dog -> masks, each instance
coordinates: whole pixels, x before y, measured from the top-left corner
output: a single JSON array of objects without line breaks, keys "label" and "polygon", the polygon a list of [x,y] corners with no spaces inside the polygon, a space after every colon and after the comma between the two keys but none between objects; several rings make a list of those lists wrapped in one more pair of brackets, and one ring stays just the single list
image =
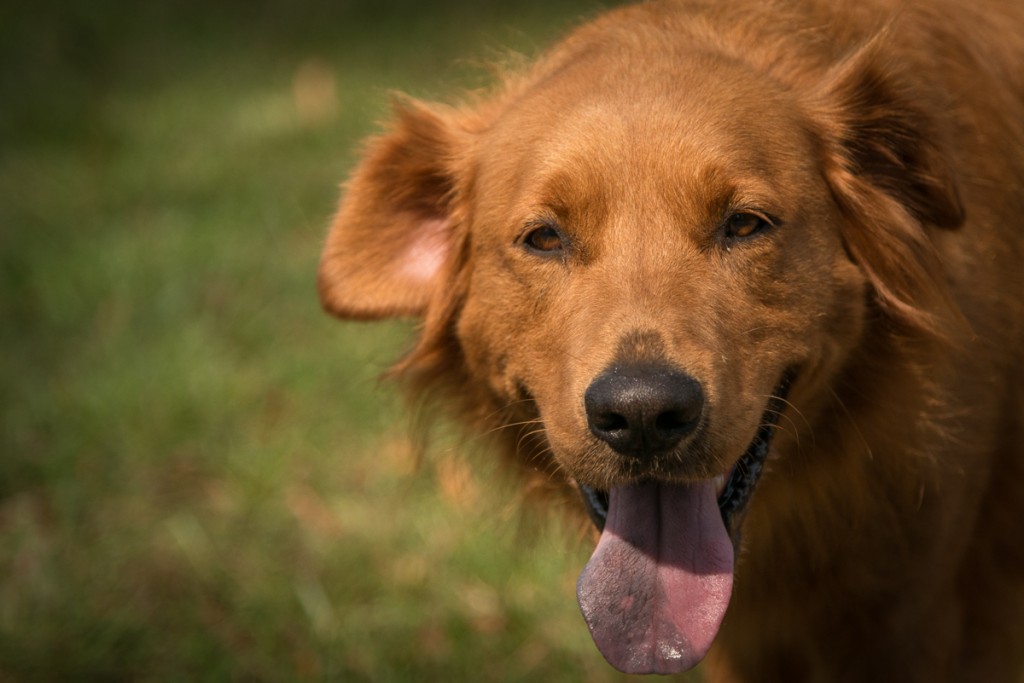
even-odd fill
[{"label": "dog", "polygon": [[318,291],[326,311],[345,319],[418,318],[415,346],[394,368],[416,395],[441,406],[473,432],[487,433],[519,469],[577,497],[601,535],[576,587],[580,608],[597,648],[612,666],[629,673],[676,673],[697,665],[716,681],[1009,681],[1020,675],[1024,653],[1024,291],[1024,4],[994,1],[657,0],[608,11],[578,28],[530,65],[510,72],[490,91],[451,106],[401,99],[387,128],[369,141],[344,190],[318,266]]}]

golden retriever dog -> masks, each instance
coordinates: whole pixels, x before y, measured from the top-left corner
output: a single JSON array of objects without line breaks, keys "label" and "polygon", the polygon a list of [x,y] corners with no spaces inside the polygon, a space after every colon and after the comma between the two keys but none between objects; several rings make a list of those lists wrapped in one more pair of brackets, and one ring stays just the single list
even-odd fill
[{"label": "golden retriever dog", "polygon": [[598,650],[621,671],[673,673],[707,659],[706,674],[719,681],[1016,681],[1024,659],[1024,61],[1024,4],[1015,0],[656,0],[602,14],[490,91],[453,107],[401,101],[387,130],[370,141],[346,188],[323,251],[318,284],[324,308],[342,318],[418,317],[417,343],[394,371],[475,431],[490,432],[511,461],[576,495],[602,533],[576,589],[579,606]]}]

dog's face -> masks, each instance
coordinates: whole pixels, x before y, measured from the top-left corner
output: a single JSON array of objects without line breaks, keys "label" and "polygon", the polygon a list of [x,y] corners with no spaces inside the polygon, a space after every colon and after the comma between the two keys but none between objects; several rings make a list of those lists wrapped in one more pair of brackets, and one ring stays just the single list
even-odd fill
[{"label": "dog's face", "polygon": [[485,379],[504,402],[533,398],[555,459],[578,482],[603,489],[648,476],[668,480],[708,479],[729,471],[753,440],[770,397],[788,372],[802,366],[833,366],[856,341],[864,312],[864,278],[844,251],[837,226],[841,217],[826,185],[809,129],[792,101],[726,64],[680,72],[612,72],[600,61],[578,65],[532,91],[481,136],[470,206],[468,291],[455,328],[472,374]]},{"label": "dog's face", "polygon": [[917,305],[941,290],[930,241],[934,227],[956,227],[963,218],[948,168],[933,143],[927,115],[871,45],[835,65],[768,77],[741,59],[678,46],[679,34],[652,3],[617,18],[642,25],[643,41],[620,36],[614,20],[571,38],[545,62],[491,99],[457,110],[406,104],[391,131],[373,141],[350,182],[325,248],[318,282],[325,307],[343,317],[421,316],[419,344],[401,367],[424,385],[444,386],[456,413],[504,438],[509,451],[580,489],[603,536],[579,583],[578,600],[599,648],[614,665],[627,672],[674,672],[690,667],[706,653],[728,606],[739,520],[772,450],[772,434],[793,383],[792,402],[826,390],[850,355],[879,323],[894,329],[926,329],[934,321]]}]

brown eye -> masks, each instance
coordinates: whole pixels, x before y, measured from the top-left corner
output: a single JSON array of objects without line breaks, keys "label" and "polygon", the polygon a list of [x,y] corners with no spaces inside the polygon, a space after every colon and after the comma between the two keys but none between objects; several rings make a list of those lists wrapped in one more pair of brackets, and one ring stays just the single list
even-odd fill
[{"label": "brown eye", "polygon": [[741,239],[750,237],[771,227],[772,223],[765,218],[756,214],[747,212],[737,212],[728,217],[724,226],[724,236],[728,239]]},{"label": "brown eye", "polygon": [[523,241],[530,250],[547,254],[559,252],[563,249],[563,239],[560,233],[555,227],[546,224],[537,227],[528,232]]}]

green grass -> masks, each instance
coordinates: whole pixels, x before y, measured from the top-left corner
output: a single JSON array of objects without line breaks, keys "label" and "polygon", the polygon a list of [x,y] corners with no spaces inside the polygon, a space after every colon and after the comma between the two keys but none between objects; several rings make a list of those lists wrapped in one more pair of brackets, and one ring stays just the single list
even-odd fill
[{"label": "green grass", "polygon": [[321,314],[312,283],[320,244],[358,140],[386,113],[389,89],[440,99],[488,80],[480,64],[497,56],[496,45],[530,52],[558,34],[571,18],[598,8],[584,0],[549,2],[195,2],[171,3],[13,3],[0,10],[0,401],[0,680],[277,681],[598,681],[623,680],[597,656],[575,607],[574,582],[588,549],[555,515],[531,526],[518,522],[517,500],[486,460],[442,444],[417,465],[400,401],[375,378],[408,343],[410,330],[401,324],[341,324]]}]

